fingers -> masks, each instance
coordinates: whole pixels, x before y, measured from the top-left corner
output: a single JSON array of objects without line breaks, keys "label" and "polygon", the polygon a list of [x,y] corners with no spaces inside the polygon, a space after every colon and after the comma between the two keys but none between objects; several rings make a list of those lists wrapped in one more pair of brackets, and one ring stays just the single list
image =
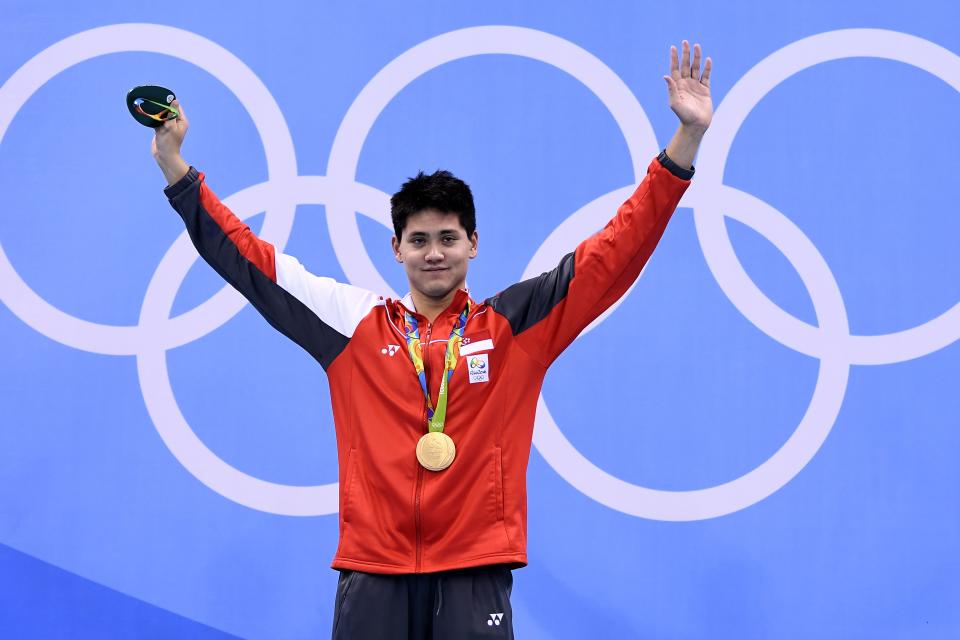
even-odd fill
[{"label": "fingers", "polygon": [[708,87],[710,86],[710,76],[712,69],[712,61],[710,57],[707,57],[705,61],[704,68],[700,81],[704,85]]},{"label": "fingers", "polygon": [[[676,82],[683,78],[690,78],[699,82],[705,86],[709,87],[712,64],[711,58],[703,58],[702,49],[699,43],[694,43],[691,61],[691,50],[689,41],[683,40],[681,45],[682,51],[679,61],[677,46],[670,46],[670,76],[674,82],[670,87],[671,91],[676,89]],[[701,63],[703,68],[701,73]]]},{"label": "fingers", "polygon": [[174,100],[169,105],[171,109],[176,111],[177,115],[171,118],[165,119],[161,125],[155,129],[155,139],[162,139],[162,144],[167,144],[165,141],[169,140],[182,141],[189,126],[189,124],[184,111],[178,100]]},{"label": "fingers", "polygon": [[690,49],[688,40],[682,40],[682,56],[680,64],[680,74],[682,78],[686,78],[690,77]]},{"label": "fingers", "polygon": [[668,95],[671,100],[673,99],[677,91],[677,86],[676,82],[674,78],[670,76],[663,76],[663,77],[667,84],[668,91]]},{"label": "fingers", "polygon": [[171,104],[172,107],[177,110],[178,114],[179,114],[178,117],[185,117],[185,115],[183,109],[180,104],[178,100],[175,99]]},{"label": "fingers", "polygon": [[679,64],[678,57],[678,52],[676,46],[670,46],[670,76],[675,80],[680,78]]}]

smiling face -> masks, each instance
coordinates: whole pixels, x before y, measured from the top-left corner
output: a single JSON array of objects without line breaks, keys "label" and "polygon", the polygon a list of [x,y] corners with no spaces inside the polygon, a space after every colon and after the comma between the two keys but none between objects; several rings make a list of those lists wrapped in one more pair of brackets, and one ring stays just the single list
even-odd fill
[{"label": "smiling face", "polygon": [[441,301],[465,286],[468,262],[477,255],[478,237],[476,231],[469,235],[461,224],[457,214],[441,212],[435,209],[425,209],[409,216],[399,240],[395,235],[392,242],[396,259],[404,265],[412,292],[416,293],[435,301]]}]

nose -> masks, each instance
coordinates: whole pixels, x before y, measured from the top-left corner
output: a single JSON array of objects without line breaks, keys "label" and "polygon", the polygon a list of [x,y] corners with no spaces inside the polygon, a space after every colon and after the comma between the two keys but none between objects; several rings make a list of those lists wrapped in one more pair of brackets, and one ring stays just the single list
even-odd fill
[{"label": "nose", "polygon": [[432,263],[441,262],[444,257],[439,245],[435,244],[431,244],[425,257],[425,261]]}]

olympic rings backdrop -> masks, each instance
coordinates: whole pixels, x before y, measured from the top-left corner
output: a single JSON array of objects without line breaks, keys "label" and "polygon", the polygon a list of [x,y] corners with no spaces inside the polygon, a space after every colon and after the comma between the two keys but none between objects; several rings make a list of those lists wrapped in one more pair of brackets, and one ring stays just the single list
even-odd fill
[{"label": "olympic rings backdrop", "polygon": [[481,252],[468,281],[476,299],[548,268],[609,218],[676,127],[663,84],[669,46],[690,37],[714,58],[715,119],[698,157],[696,177],[648,267],[629,294],[584,333],[552,367],[541,395],[529,472],[529,567],[515,573],[514,624],[520,638],[946,638],[960,635],[960,394],[960,265],[956,178],[960,163],[960,11],[954,2],[850,3],[462,3],[142,4],[6,3],[0,27],[0,164],[4,197],[0,224],[0,637],[314,638],[329,635],[337,575],[327,567],[336,547],[336,454],[326,379],[316,363],[272,329],[200,260],[162,194],[163,178],[149,154],[150,133],[128,117],[123,100],[130,86],[155,83],[174,88],[192,122],[183,153],[238,216],[313,271],[392,295],[405,293],[405,278],[390,256],[388,196],[415,171],[448,168],[471,184],[477,201]]}]

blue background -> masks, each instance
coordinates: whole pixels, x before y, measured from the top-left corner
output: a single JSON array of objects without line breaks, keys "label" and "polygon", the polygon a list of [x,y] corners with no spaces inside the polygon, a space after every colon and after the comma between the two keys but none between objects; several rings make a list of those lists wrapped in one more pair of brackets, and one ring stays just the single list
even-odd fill
[{"label": "blue background", "polygon": [[[853,366],[840,414],[820,452],[789,484],[756,505],[715,519],[673,523],[634,517],[602,505],[575,489],[534,450],[529,471],[529,567],[515,573],[514,626],[520,638],[945,638],[960,635],[960,514],[958,344],[895,365]],[[230,501],[197,481],[164,446],[146,410],[133,358],[80,351],[43,336],[0,304],[0,637],[327,637],[331,624],[337,575],[327,567],[336,547],[337,516],[293,517],[260,512]],[[796,40],[836,29],[867,27],[903,31],[960,54],[960,8],[953,2],[647,3],[252,3],[59,3],[6,1],[0,28],[0,80],[44,49],[85,29],[126,22],[153,22],[192,31],[230,50],[255,72],[278,102],[292,134],[299,175],[325,175],[333,137],[353,99],[378,71],[409,48],[450,30],[479,25],[520,25],[568,39],[606,63],[638,97],[664,147],[676,126],[663,89],[668,47],[686,37],[701,42],[714,61],[714,105],[752,66]],[[886,334],[924,323],[960,301],[956,183],[960,95],[934,75],[898,62],[855,57],[814,66],[782,82],[751,111],[731,149],[723,181],[771,204],[795,223],[821,252],[841,288],[853,334]],[[149,153],[150,133],[132,122],[121,101],[129,86],[155,82],[175,89],[192,120],[184,152],[222,198],[268,178],[262,145],[244,108],[217,78],[182,60],[157,54],[119,53],[88,60],[50,79],[17,113],[0,146],[0,244],[21,277],[51,305],[90,322],[135,326],[148,281],[182,226],[160,191],[165,184]],[[667,491],[705,488],[738,478],[770,457],[790,436],[808,406],[820,363],[773,340],[743,317],[717,286],[699,249],[690,209],[680,208],[638,287],[609,319],[569,348],[547,376],[543,395],[564,434],[592,463],[631,483]],[[575,78],[536,60],[490,54],[444,64],[406,86],[379,117],[362,148],[357,180],[390,194],[417,169],[449,168],[473,185],[482,244],[469,278],[474,297],[485,298],[520,278],[537,247],[567,217],[595,198],[634,182],[626,143],[604,105]],[[316,363],[246,308],[218,330],[167,353],[173,389],[185,418],[208,448],[239,470],[271,482],[304,485],[336,481],[335,447],[326,379]],[[812,303],[791,264],[763,235],[728,220],[733,245],[751,277],[772,300],[803,321],[816,324]],[[321,205],[302,205],[286,248],[315,272],[341,279]],[[387,247],[391,232],[362,216],[358,221],[368,252],[394,290],[407,290]],[[222,286],[206,265],[197,263],[180,289],[173,314],[192,309]]]}]

